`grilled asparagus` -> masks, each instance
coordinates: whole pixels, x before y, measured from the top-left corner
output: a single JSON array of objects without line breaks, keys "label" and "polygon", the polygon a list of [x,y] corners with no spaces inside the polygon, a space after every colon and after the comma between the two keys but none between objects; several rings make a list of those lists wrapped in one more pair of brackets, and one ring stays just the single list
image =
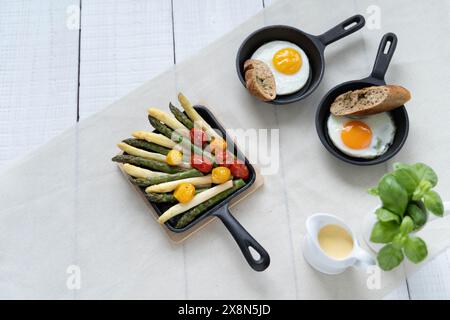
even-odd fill
[{"label": "grilled asparagus", "polygon": [[[161,224],[165,223],[166,221],[195,207],[228,189],[231,189],[233,186],[233,182],[230,180],[222,184],[217,185],[201,193],[194,196],[189,202],[185,203],[178,203],[166,210],[163,214],[159,216],[158,221]],[[193,179],[200,179],[198,178],[190,178]]]},{"label": "grilled asparagus", "polygon": [[151,185],[154,185],[167,182],[183,179],[194,177],[199,177],[203,175],[201,172],[195,169],[190,169],[185,171],[169,175],[162,176],[158,177],[154,177],[133,179],[134,183],[141,187],[147,187]]},{"label": "grilled asparagus", "polygon": [[211,185],[212,183],[212,178],[213,177],[210,175],[205,176],[188,178],[180,180],[171,181],[150,186],[145,189],[145,192],[149,193],[150,192],[157,192],[161,193],[170,192],[176,189],[180,184],[185,183],[189,183],[194,185],[195,186],[204,186]]},{"label": "grilled asparagus", "polygon": [[135,166],[128,163],[124,163],[123,166],[124,171],[129,175],[135,178],[141,178],[146,180],[146,179],[151,177],[169,175],[166,173],[153,171]]},{"label": "grilled asparagus", "polygon": [[147,140],[128,138],[130,139],[127,139],[123,140],[123,142],[134,147],[148,151],[152,152],[156,152],[165,155],[171,150],[169,149],[154,143],[146,141]]},{"label": "grilled asparagus", "polygon": [[182,136],[178,134],[171,129],[167,126],[162,123],[162,122],[150,115],[148,115],[148,118],[150,123],[155,129],[168,138],[178,143],[181,142]]},{"label": "grilled asparagus", "polygon": [[153,152],[151,152],[138,148],[129,145],[123,142],[122,142],[117,145],[122,151],[123,151],[130,155],[141,157],[147,159],[154,160],[162,162],[166,162],[166,156],[162,154]]},{"label": "grilled asparagus", "polygon": [[193,128],[194,126],[193,122],[181,111],[177,108],[171,103],[169,103],[169,108],[170,110],[177,120],[184,124],[189,130]]},{"label": "grilled asparagus", "polygon": [[191,150],[194,154],[202,155],[212,162],[214,162],[214,158],[209,152],[204,152],[201,148],[190,142],[188,138],[184,137],[177,132],[172,130],[160,121],[150,115],[148,117],[149,121],[154,128],[162,134],[167,137],[171,139],[177,143],[180,143],[183,149]]},{"label": "grilled asparagus", "polygon": [[178,202],[176,198],[174,197],[172,193],[148,193],[144,196],[146,196],[146,198],[152,202],[159,203],[176,203]]},{"label": "grilled asparagus", "polygon": [[200,115],[194,108],[188,99],[181,93],[179,93],[178,98],[179,101],[185,111],[191,120],[200,125],[202,129],[204,129],[208,136],[216,138],[217,139],[222,137],[214,131],[211,127]]},{"label": "grilled asparagus", "polygon": [[154,160],[146,159],[130,155],[118,155],[114,157],[113,156],[112,161],[122,163],[128,163],[136,166],[143,167],[149,169],[173,174],[175,173],[187,170],[179,167],[172,167],[162,162]]},{"label": "grilled asparagus", "polygon": [[141,139],[145,140],[149,142],[154,143],[161,146],[172,149],[176,146],[176,143],[166,136],[161,134],[152,132],[148,132],[140,130],[141,131],[136,131],[132,133],[133,138]]},{"label": "grilled asparagus", "polygon": [[[145,197],[151,201],[151,202],[160,203],[177,203],[178,201],[174,196],[172,193],[147,193]],[[195,190],[196,195],[197,194],[206,190],[208,190],[205,188],[200,188]]]},{"label": "grilled asparagus", "polygon": [[160,121],[173,130],[177,130],[181,134],[189,136],[189,131],[184,125],[184,124],[170,114],[155,108],[152,108],[148,109],[148,114],[154,118]]},{"label": "grilled asparagus", "polygon": [[186,226],[198,216],[213,206],[227,197],[231,194],[239,189],[245,185],[245,182],[241,179],[235,180],[232,188],[228,189],[191,209],[185,212],[176,223],[175,228],[182,228]]}]

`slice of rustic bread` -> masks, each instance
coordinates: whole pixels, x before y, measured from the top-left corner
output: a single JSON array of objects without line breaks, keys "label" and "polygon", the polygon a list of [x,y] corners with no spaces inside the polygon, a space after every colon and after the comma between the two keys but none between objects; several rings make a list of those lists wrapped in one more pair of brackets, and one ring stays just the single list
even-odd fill
[{"label": "slice of rustic bread", "polygon": [[364,88],[359,90],[349,91],[338,96],[332,104],[330,110],[331,113],[336,116],[361,115],[369,115],[388,111],[404,105],[411,97],[410,92],[402,86],[394,85],[386,85],[382,86],[373,86]]},{"label": "slice of rustic bread", "polygon": [[275,80],[273,74],[267,65],[263,62],[258,60],[251,59],[244,62],[244,66],[245,78],[246,82],[246,86],[250,93],[256,97],[264,101],[269,101],[273,100],[276,96],[276,89]]}]

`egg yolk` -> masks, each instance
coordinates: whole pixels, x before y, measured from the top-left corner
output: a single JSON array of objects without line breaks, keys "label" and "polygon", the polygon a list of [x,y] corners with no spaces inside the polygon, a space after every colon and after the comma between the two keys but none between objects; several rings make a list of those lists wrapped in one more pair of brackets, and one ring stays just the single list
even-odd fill
[{"label": "egg yolk", "polygon": [[299,52],[291,48],[283,48],[276,52],[272,59],[273,64],[275,69],[281,73],[290,75],[295,73],[300,70],[302,65],[302,61],[301,56]]},{"label": "egg yolk", "polygon": [[343,129],[341,133],[341,138],[346,146],[352,149],[364,149],[370,146],[372,138],[372,132],[369,126],[363,122],[359,121],[350,121],[345,123]]}]

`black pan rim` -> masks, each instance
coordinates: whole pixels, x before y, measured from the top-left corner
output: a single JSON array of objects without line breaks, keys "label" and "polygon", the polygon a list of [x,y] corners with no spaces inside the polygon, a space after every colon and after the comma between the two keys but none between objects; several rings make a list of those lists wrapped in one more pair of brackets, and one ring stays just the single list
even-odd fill
[{"label": "black pan rim", "polygon": [[277,105],[282,105],[291,104],[307,98],[315,91],[323,79],[325,67],[324,51],[325,47],[322,42],[319,41],[317,36],[307,33],[295,27],[287,25],[277,24],[276,25],[264,26],[254,31],[244,39],[239,47],[236,55],[235,64],[238,77],[242,85],[246,88],[245,80],[241,69],[240,62],[241,53],[243,48],[250,39],[256,36],[260,33],[270,29],[280,28],[287,29],[300,33],[307,37],[311,41],[318,51],[320,58],[321,66],[318,77],[313,83],[311,80],[312,72],[311,67],[307,84],[308,86],[304,93],[298,96],[296,96],[304,87],[288,95],[280,95],[282,100],[278,100],[278,95],[272,101],[262,101],[268,104]]},{"label": "black pan rim", "polygon": [[[407,111],[404,106],[395,109],[402,113],[405,123],[405,131],[398,145],[393,149],[389,148],[385,153],[377,157],[370,159],[365,159],[352,157],[338,150],[327,140],[328,134],[327,130],[324,130],[325,122],[320,121],[320,114],[322,109],[326,109],[325,102],[335,91],[341,87],[353,84],[376,85],[385,85],[386,81],[371,77],[358,80],[353,80],[341,83],[342,84],[337,85],[328,91],[326,95],[322,98],[316,111],[315,118],[316,130],[320,140],[324,147],[335,157],[343,161],[354,165],[363,166],[369,166],[383,163],[395,156],[403,147],[409,134],[409,119]],[[327,115],[331,114],[328,107]]]}]

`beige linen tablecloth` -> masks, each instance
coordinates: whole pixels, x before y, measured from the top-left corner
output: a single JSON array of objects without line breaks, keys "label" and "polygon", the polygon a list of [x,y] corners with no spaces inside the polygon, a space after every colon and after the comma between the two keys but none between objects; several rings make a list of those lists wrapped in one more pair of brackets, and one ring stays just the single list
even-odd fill
[{"label": "beige linen tablecloth", "polygon": [[[311,269],[304,260],[300,248],[306,217],[315,212],[336,213],[358,231],[365,214],[377,205],[377,199],[365,193],[396,160],[408,162],[424,161],[436,169],[440,179],[438,190],[448,200],[450,187],[449,64],[450,4],[446,1],[379,1],[381,29],[364,29],[326,48],[327,65],[323,82],[310,98],[295,104],[278,107],[258,102],[243,89],[235,73],[235,54],[242,40],[255,29],[269,24],[288,24],[317,35],[356,13],[365,13],[372,1],[304,1],[279,1],[194,57],[150,81],[104,110],[69,130],[26,158],[0,174],[0,298],[255,298],[380,298],[396,286],[413,267],[409,265],[381,275],[381,289],[369,290],[366,285],[367,275],[364,270],[350,269],[339,276],[326,276]],[[231,237],[218,220],[182,245],[171,244],[138,195],[132,190],[110,158],[117,152],[116,143],[138,129],[149,129],[145,111],[150,105],[166,109],[169,101],[176,101],[176,93],[181,90],[192,100],[205,102],[227,128],[280,128],[280,169],[276,175],[266,175],[264,187],[235,207],[233,212],[247,229],[271,253],[272,263],[265,272],[258,273],[249,268]],[[404,148],[391,163],[369,167],[356,167],[339,161],[326,152],[316,134],[314,120],[316,105],[329,88],[343,81],[366,77],[370,72],[381,36],[388,31],[396,32],[399,39],[397,50],[387,74],[387,81],[404,85],[412,91],[413,98],[407,107],[410,115],[410,135]],[[423,235],[428,243],[431,257],[449,244],[450,220],[446,218],[430,223]],[[73,264],[81,271],[81,288],[72,291],[66,286]]]}]

